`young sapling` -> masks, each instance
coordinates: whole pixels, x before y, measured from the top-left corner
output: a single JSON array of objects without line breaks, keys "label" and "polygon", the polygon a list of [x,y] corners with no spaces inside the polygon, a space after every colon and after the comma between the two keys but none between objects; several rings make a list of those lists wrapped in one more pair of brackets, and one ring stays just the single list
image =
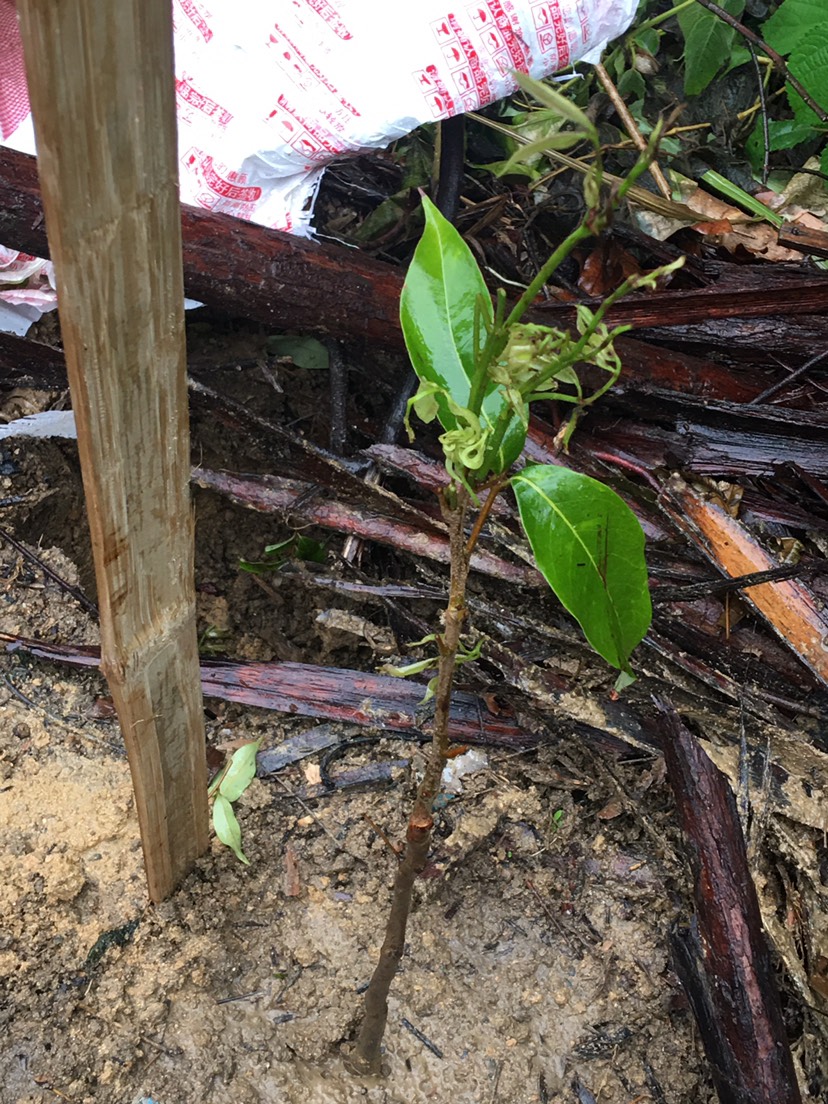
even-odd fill
[{"label": "young sapling", "polygon": [[231,758],[208,786],[208,797],[213,799],[212,822],[218,839],[232,850],[238,859],[243,863],[249,865],[249,861],[242,851],[241,830],[232,805],[246,790],[255,776],[256,768],[256,757],[262,740],[256,740],[244,744],[236,750]]},{"label": "young sapling", "polygon": [[[409,404],[408,434],[412,411],[424,422],[438,421],[448,481],[439,498],[450,541],[450,588],[433,659],[396,673],[437,668],[429,687],[434,699],[431,748],[408,822],[405,851],[397,867],[383,945],[365,997],[364,1017],[350,1063],[357,1072],[379,1073],[389,989],[402,957],[414,883],[426,865],[431,843],[434,804],[448,758],[464,749],[452,747],[449,726],[452,685],[458,664],[476,656],[474,642],[464,638],[469,629],[465,596],[471,556],[496,496],[510,485],[517,500],[520,519],[541,573],[599,654],[618,671],[617,689],[634,680],[629,658],[649,627],[651,612],[642,529],[629,507],[608,486],[561,466],[531,464],[509,473],[524,448],[531,402],[552,397],[571,405],[572,411],[558,438],[564,450],[582,415],[617,381],[622,367],[613,340],[630,327],[608,328],[604,320],[613,303],[635,288],[652,286],[681,262],[627,280],[594,311],[579,305],[574,333],[522,322],[523,316],[553,272],[580,242],[601,232],[653,157],[659,129],[625,180],[608,196],[602,186],[600,145],[596,128],[578,108],[547,86],[516,74],[523,88],[573,125],[560,142],[589,141],[596,157],[585,179],[587,215],[550,257],[509,313],[502,289],[493,304],[474,255],[451,224],[424,198],[425,228],[408,271],[401,298],[401,327],[420,386]],[[604,371],[605,381],[592,391],[585,387],[578,367],[593,365]]]}]

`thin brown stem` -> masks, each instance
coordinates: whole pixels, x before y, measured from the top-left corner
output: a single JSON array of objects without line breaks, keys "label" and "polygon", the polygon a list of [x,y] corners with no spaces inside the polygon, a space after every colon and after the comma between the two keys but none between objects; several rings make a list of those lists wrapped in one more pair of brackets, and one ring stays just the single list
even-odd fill
[{"label": "thin brown stem", "polygon": [[495,501],[499,493],[509,480],[504,474],[494,479],[489,487],[488,495],[479,512],[466,545],[466,551],[470,556],[475,548],[483,527],[488,518]]},{"label": "thin brown stem", "polygon": [[[623,124],[634,144],[639,151],[645,151],[647,144],[632,115],[604,66],[598,62],[595,67],[595,71]],[[662,195],[668,200],[672,200],[672,191],[655,157],[648,170]]]},{"label": "thin brown stem", "polygon": [[451,551],[451,575],[449,600],[444,615],[444,628],[439,638],[440,658],[438,669],[431,747],[423,777],[418,788],[407,829],[405,854],[396,871],[385,935],[378,962],[365,995],[364,1017],[350,1064],[357,1073],[379,1073],[381,1064],[381,1046],[387,1019],[387,997],[404,952],[406,932],[414,883],[426,865],[431,845],[434,801],[439,792],[441,779],[450,751],[449,721],[452,689],[462,632],[467,616],[465,597],[470,555],[465,538],[465,524],[470,502],[468,491],[458,486],[454,501],[444,494],[441,501],[444,516],[449,528]]}]

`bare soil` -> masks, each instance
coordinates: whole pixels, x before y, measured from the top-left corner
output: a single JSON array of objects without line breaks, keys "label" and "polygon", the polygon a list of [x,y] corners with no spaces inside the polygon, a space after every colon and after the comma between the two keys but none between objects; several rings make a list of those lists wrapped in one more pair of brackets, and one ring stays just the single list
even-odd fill
[{"label": "bare soil", "polygon": [[[252,784],[238,805],[249,868],[216,842],[173,898],[156,908],[147,903],[128,766],[104,681],[97,674],[68,672],[11,652],[0,659],[0,1103],[177,1102],[451,1102],[455,1104],[527,1104],[534,1102],[705,1104],[713,1099],[690,1015],[668,963],[667,931],[686,915],[688,882],[660,763],[644,758],[602,763],[577,741],[550,731],[540,750],[524,754],[489,752],[487,768],[468,778],[442,814],[434,860],[419,884],[406,957],[392,992],[384,1078],[366,1081],[347,1074],[343,1061],[379,946],[395,859],[388,842],[401,838],[419,758],[416,747],[389,741],[350,750],[349,766],[371,757],[411,759],[391,789],[342,793],[304,804],[293,795],[313,774],[313,761]],[[366,641],[327,631],[315,619],[327,600],[304,588],[265,591],[237,565],[285,535],[278,523],[199,492],[196,497],[200,630],[229,656],[372,667],[378,662]],[[69,583],[93,587],[76,451],[72,443],[17,441],[0,455],[1,523]],[[0,631],[74,644],[97,642],[96,621],[67,592],[0,539]],[[206,717],[210,746],[261,736],[265,750],[313,723],[208,700]],[[197,447],[218,458],[222,447],[214,435]],[[342,600],[340,606],[377,619],[377,611]],[[233,442],[224,430],[225,464],[233,466]]]}]

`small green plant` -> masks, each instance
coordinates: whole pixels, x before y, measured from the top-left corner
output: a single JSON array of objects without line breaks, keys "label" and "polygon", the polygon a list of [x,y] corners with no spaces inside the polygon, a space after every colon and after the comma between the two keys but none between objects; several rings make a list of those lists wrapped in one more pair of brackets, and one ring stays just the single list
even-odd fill
[{"label": "small green plant", "polygon": [[[578,621],[592,647],[619,671],[618,688],[633,681],[630,656],[650,626],[651,612],[642,530],[632,511],[612,490],[591,478],[561,466],[532,464],[510,473],[524,446],[532,401],[553,397],[570,405],[571,414],[559,435],[559,447],[565,448],[581,417],[617,380],[622,367],[613,340],[628,327],[609,329],[604,320],[612,303],[635,287],[649,286],[678,265],[626,281],[594,311],[579,306],[574,333],[522,322],[524,313],[554,271],[579,242],[600,232],[653,156],[657,134],[626,179],[611,192],[603,188],[599,140],[595,127],[578,108],[547,86],[516,74],[523,88],[573,127],[561,141],[586,140],[596,154],[584,184],[588,210],[583,222],[557,248],[511,311],[501,290],[494,305],[470,249],[429,200],[423,199],[426,225],[407,274],[401,300],[401,320],[407,348],[420,385],[408,408],[426,423],[437,419],[448,479],[439,499],[449,534],[451,554],[449,597],[440,632],[434,634],[437,654],[432,662],[413,664],[413,669],[437,668],[430,685],[434,700],[431,749],[408,824],[405,853],[397,869],[383,947],[365,998],[365,1013],[351,1064],[359,1072],[377,1072],[387,1015],[387,995],[402,956],[414,882],[425,867],[430,847],[434,806],[446,762],[461,750],[450,743],[449,716],[453,680],[458,664],[474,657],[465,598],[471,556],[496,496],[509,486],[516,496],[521,521],[539,568],[562,603]],[[592,389],[583,382],[581,368],[585,363],[601,369],[605,379]]]},{"label": "small green plant", "polygon": [[[759,28],[759,38],[786,61],[787,106],[792,118],[767,118],[767,135],[770,151],[788,150],[802,143],[824,140],[827,130],[824,109],[820,115],[801,96],[796,84],[823,109],[828,102],[828,68],[825,64],[825,44],[828,33],[828,6],[821,0],[780,0]],[[696,1],[682,0],[669,10],[646,21],[627,36],[630,43],[647,41],[650,52],[657,53],[657,42],[652,39],[656,27],[670,15],[675,15],[684,41],[684,93],[691,97],[702,93],[715,77],[751,62],[751,50],[739,33],[716,13]],[[758,111],[756,122],[745,148],[756,172],[761,168],[765,153],[764,121]],[[740,21],[746,13],[746,0],[718,0],[718,7]],[[820,170],[828,174],[828,145],[823,144],[820,153]],[[778,58],[770,56],[763,79],[767,85],[774,67],[779,68]],[[619,90],[626,93],[630,87],[619,77]],[[643,84],[636,83],[636,91],[643,93]],[[763,60],[762,51],[756,51],[756,56]]]},{"label": "small green plant", "polygon": [[326,558],[325,546],[312,538],[296,533],[282,541],[265,546],[262,561],[239,560],[239,569],[252,574],[265,574],[278,571],[291,561],[299,561],[324,563]]},{"label": "small green plant", "polygon": [[255,776],[256,768],[256,757],[261,741],[257,740],[245,744],[236,750],[231,758],[211,782],[208,791],[208,798],[213,798],[212,820],[214,829],[219,840],[231,849],[241,862],[249,865],[249,861],[242,851],[241,830],[232,805],[246,790]]}]

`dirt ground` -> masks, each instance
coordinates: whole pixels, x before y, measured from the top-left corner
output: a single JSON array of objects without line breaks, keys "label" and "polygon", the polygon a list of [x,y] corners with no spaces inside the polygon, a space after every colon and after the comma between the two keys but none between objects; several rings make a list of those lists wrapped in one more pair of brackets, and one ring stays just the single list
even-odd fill
[{"label": "dirt ground", "polygon": [[[351,1076],[342,1064],[381,939],[394,861],[388,842],[402,836],[419,756],[414,746],[390,741],[348,753],[349,767],[371,758],[411,758],[390,789],[371,788],[302,803],[292,795],[312,776],[313,760],[254,782],[238,804],[249,868],[215,842],[175,896],[157,908],[147,902],[128,766],[103,679],[34,661],[18,651],[0,655],[0,1103],[178,1102],[448,1102],[455,1104],[529,1104],[536,1102],[706,1104],[714,1099],[691,1017],[668,961],[668,929],[687,918],[689,883],[660,762],[638,755],[603,764],[578,741],[550,731],[539,749],[528,753],[489,752],[486,768],[467,778],[442,815],[433,863],[418,886],[406,957],[391,998],[384,1078],[369,1081]],[[313,591],[266,593],[237,564],[284,535],[275,520],[229,506],[208,492],[196,493],[200,631],[231,657],[376,667],[371,650],[319,626]],[[11,441],[0,454],[1,523],[69,583],[93,586],[75,444]],[[77,600],[0,539],[0,630],[67,644],[96,643],[98,627]],[[208,700],[207,729],[211,746],[260,736],[265,750],[315,723]]]}]

